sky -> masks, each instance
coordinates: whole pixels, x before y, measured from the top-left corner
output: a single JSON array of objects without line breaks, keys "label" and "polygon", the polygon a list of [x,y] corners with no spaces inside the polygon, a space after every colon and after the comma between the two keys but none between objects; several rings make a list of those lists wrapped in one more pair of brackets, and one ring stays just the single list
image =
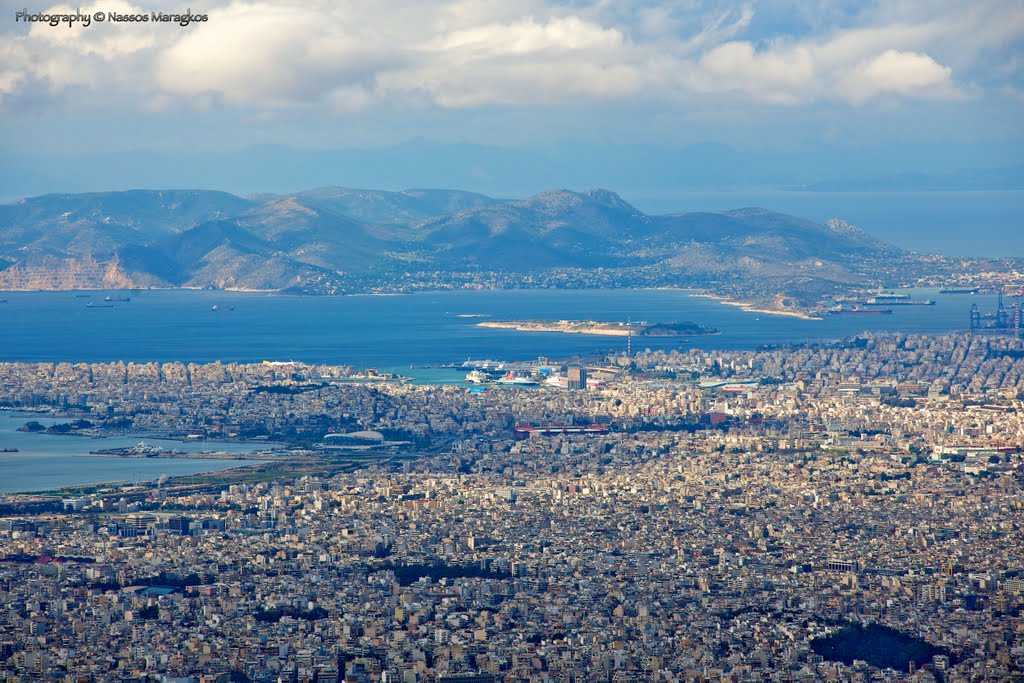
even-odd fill
[{"label": "sky", "polygon": [[[208,0],[189,9],[207,19],[188,24],[152,21],[152,13],[179,14],[190,7],[170,1],[97,0],[77,6],[0,0],[0,178],[0,199],[47,192],[202,185],[236,192],[287,191],[327,184],[386,187],[455,185],[501,195],[522,194],[552,184],[588,186],[615,183],[633,190],[669,191],[674,187],[787,187],[834,180],[1024,166],[1024,0],[829,0],[736,2],[573,0],[377,0],[260,2]],[[25,22],[24,15],[76,14],[106,19],[72,23]],[[114,21],[109,14],[148,16],[148,22]]]}]

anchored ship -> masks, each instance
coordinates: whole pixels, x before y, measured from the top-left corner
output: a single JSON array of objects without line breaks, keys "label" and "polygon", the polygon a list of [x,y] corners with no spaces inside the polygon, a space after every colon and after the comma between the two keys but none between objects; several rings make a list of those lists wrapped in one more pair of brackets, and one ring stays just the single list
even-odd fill
[{"label": "anchored ship", "polygon": [[905,306],[916,305],[921,306],[934,305],[936,301],[932,300],[918,301],[911,300],[910,295],[906,294],[890,293],[879,294],[868,299],[864,304],[869,306],[886,305],[894,305]]},{"label": "anchored ship", "polygon": [[850,308],[846,308],[840,306],[830,309],[829,315],[873,315],[892,314],[892,309],[874,308],[863,308],[859,306],[854,306]]}]

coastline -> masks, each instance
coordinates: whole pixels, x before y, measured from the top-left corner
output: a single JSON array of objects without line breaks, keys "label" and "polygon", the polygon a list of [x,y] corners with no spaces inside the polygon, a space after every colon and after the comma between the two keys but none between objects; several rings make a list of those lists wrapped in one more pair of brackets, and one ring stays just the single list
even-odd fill
[{"label": "coastline", "polygon": [[691,323],[681,323],[677,324],[692,326],[681,330],[674,330],[667,326],[678,323],[645,323],[641,324],[609,323],[590,320],[586,321],[560,320],[558,321],[487,321],[476,323],[475,326],[492,329],[507,329],[526,332],[540,332],[618,337],[619,338],[631,336],[639,338],[708,336],[719,334],[719,330],[710,329]]},{"label": "coastline", "polygon": [[126,454],[92,452],[88,453],[74,453],[71,457],[87,457],[143,460],[144,459],[172,459],[195,460],[239,460],[272,461],[281,460],[280,456],[276,456],[268,454],[248,453],[211,452],[189,453],[174,453],[166,452],[149,455],[143,454]]},{"label": "coastline", "polygon": [[572,321],[560,321],[549,323],[545,323],[525,321],[485,321],[474,324],[478,327],[494,329],[508,329],[527,332],[545,332],[569,334],[583,334],[587,335],[625,337],[632,332],[628,329],[620,329],[597,327],[598,323],[591,321],[582,324],[578,327],[574,327]]},{"label": "coastline", "polygon": [[736,307],[745,312],[791,317],[806,320],[813,320],[820,321],[822,318],[798,311],[792,311],[761,308],[756,308],[757,304],[735,300],[722,296],[704,293],[697,293],[689,295],[698,298],[705,298],[719,301],[721,304]]}]

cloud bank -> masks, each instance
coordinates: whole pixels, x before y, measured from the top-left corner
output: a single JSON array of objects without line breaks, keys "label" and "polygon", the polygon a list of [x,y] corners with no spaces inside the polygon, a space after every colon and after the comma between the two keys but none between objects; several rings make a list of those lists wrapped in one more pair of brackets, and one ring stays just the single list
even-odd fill
[{"label": "cloud bank", "polygon": [[[630,3],[629,10],[609,2],[568,3],[431,0],[387,3],[350,0],[343,2],[232,2],[202,9],[210,21],[185,27],[172,24],[104,22],[72,27],[7,22],[0,34],[0,113],[56,100],[75,106],[98,108],[115,106],[146,111],[232,107],[271,112],[313,106],[342,115],[379,109],[454,109],[592,102],[660,101],[676,107],[739,100],[785,108],[822,102],[854,107],[919,99],[956,101],[985,93],[1016,93],[1022,89],[1020,49],[1024,34],[1024,1],[982,0],[965,5],[944,0],[880,2],[852,13],[808,9],[806,3],[745,3],[709,12],[688,2]],[[82,12],[149,13],[151,9],[120,0],[104,0],[80,8]],[[44,12],[75,12],[75,8],[54,5]]]}]

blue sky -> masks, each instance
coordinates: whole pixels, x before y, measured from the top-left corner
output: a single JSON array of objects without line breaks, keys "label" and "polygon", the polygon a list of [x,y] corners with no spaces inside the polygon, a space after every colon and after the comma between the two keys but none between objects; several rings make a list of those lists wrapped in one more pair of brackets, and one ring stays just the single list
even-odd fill
[{"label": "blue sky", "polygon": [[[733,184],[783,185],[835,178],[1006,166],[1024,162],[1024,0],[956,0],[678,2],[423,0],[276,3],[212,0],[191,10],[210,19],[194,26],[105,22],[73,27],[16,22],[16,12],[74,12],[74,7],[0,0],[0,115],[3,195],[69,190],[209,184],[236,191],[299,189],[293,184],[442,185],[457,181],[500,195],[530,190],[530,164],[563,163],[566,183],[603,184],[623,154],[660,172],[682,157],[705,164],[704,143],[714,142],[735,153],[736,168],[755,165],[760,171]],[[361,184],[358,168],[339,162],[343,151],[398,147],[383,158],[394,167],[372,169]],[[81,5],[81,12],[181,12],[186,6],[99,0]],[[484,167],[498,162],[493,147],[524,154],[522,182]],[[273,168],[291,165],[301,178]],[[359,164],[372,164],[372,155],[360,154]],[[444,145],[462,145],[449,156]]]}]

